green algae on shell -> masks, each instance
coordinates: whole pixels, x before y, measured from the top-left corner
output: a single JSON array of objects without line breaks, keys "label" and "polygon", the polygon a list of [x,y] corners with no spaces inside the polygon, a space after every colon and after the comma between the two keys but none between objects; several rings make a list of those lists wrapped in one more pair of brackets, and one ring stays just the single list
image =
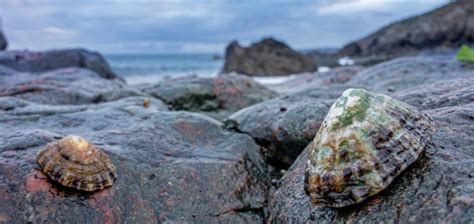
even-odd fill
[{"label": "green algae on shell", "polygon": [[57,141],[50,143],[42,150],[38,153],[37,162],[41,169],[48,177],[64,186],[73,188],[84,191],[91,191],[100,190],[112,185],[116,178],[116,168],[112,163],[108,156],[102,151],[81,137],[69,135]]},{"label": "green algae on shell", "polygon": [[419,111],[414,107],[384,95],[371,93],[361,89],[347,89],[332,106],[315,137],[310,148],[310,157],[308,161],[305,176],[305,192],[310,195],[312,204],[321,204],[331,207],[343,207],[361,202],[367,198],[385,189],[393,180],[397,176],[418,158],[420,154],[430,141],[435,129],[431,118],[424,113]]}]

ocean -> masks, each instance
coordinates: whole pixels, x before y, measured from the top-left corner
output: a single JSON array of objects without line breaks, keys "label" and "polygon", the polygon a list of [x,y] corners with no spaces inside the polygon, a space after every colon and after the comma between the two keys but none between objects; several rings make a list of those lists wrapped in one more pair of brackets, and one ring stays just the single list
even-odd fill
[{"label": "ocean", "polygon": [[114,71],[118,74],[125,78],[126,81],[131,84],[156,82],[168,78],[174,78],[195,75],[202,77],[216,77],[223,65],[223,60],[216,60],[212,58],[216,55],[215,54],[209,53],[194,53],[192,54],[105,54],[105,57]]}]

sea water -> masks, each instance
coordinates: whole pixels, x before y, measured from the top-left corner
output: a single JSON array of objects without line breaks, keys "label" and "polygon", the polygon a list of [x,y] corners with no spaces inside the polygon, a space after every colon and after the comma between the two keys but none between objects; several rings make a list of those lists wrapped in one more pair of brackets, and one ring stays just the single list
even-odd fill
[{"label": "sea water", "polygon": [[[109,64],[116,73],[124,78],[130,84],[151,83],[155,83],[165,79],[184,77],[188,76],[207,77],[216,77],[222,69],[224,61],[215,59],[216,54],[208,53],[195,53],[181,54],[175,53],[173,54],[105,54],[105,57]],[[252,77],[254,80],[263,84],[277,84],[296,77],[297,74],[285,76],[274,76]],[[321,67],[319,72],[326,72],[330,68]]]},{"label": "sea water", "polygon": [[209,77],[216,77],[223,65],[223,60],[216,60],[213,58],[216,54],[208,53],[179,54],[106,54],[105,56],[110,65],[115,72],[125,78],[125,79],[129,84],[148,83],[157,82],[164,79],[188,76]]}]

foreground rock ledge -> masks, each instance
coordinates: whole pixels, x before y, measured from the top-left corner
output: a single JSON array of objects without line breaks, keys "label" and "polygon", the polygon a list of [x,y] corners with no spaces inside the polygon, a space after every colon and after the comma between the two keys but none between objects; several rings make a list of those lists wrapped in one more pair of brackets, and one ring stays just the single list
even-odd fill
[{"label": "foreground rock ledge", "polygon": [[[199,222],[250,223],[263,222],[263,208],[266,203],[268,180],[266,166],[259,152],[259,146],[248,136],[223,130],[220,123],[203,115],[185,112],[168,112],[162,103],[152,99],[148,108],[143,108],[143,96],[99,104],[75,106],[47,106],[13,98],[0,98],[0,207],[0,222],[17,223],[67,222],[72,223],[125,223]],[[55,184],[39,171],[35,161],[38,150],[46,144],[68,134],[73,134],[82,136],[106,151],[112,161],[117,167],[118,178],[114,185],[102,191],[91,193],[81,193]]]},{"label": "foreground rock ledge", "polygon": [[[474,165],[473,144],[474,126],[472,125],[474,114],[474,103],[470,103],[425,111],[434,119],[437,131],[433,137],[433,144],[427,148],[422,157],[398,177],[394,181],[385,191],[360,204],[342,209],[334,209],[318,205],[313,208],[310,204],[310,200],[303,190],[304,174],[309,152],[308,148],[304,150],[281,181],[281,186],[272,197],[269,206],[269,223],[299,223],[314,222],[321,223],[348,222],[352,223],[356,222],[433,223],[468,223],[474,221],[474,182],[472,172]],[[456,98],[452,95],[443,99],[445,100]]]}]

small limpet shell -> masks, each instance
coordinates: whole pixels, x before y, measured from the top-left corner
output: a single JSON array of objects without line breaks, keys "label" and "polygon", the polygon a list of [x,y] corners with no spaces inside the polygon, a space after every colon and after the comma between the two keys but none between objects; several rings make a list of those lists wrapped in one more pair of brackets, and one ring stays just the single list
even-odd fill
[{"label": "small limpet shell", "polygon": [[430,140],[435,130],[432,120],[428,115],[407,104],[384,95],[374,94],[361,89],[347,89],[333,105],[310,146],[310,154],[305,175],[305,192],[310,195],[312,204],[320,204],[332,207],[342,207],[358,203],[386,188],[398,175],[417,159]]},{"label": "small limpet shell", "polygon": [[109,158],[104,152],[80,137],[70,135],[59,140],[48,144],[45,148],[38,153],[37,162],[43,172],[51,179],[65,186],[85,191],[92,191],[99,190],[112,185],[116,178],[116,169]]},{"label": "small limpet shell", "polygon": [[143,103],[144,108],[148,108],[150,105],[150,99],[145,97]]}]

